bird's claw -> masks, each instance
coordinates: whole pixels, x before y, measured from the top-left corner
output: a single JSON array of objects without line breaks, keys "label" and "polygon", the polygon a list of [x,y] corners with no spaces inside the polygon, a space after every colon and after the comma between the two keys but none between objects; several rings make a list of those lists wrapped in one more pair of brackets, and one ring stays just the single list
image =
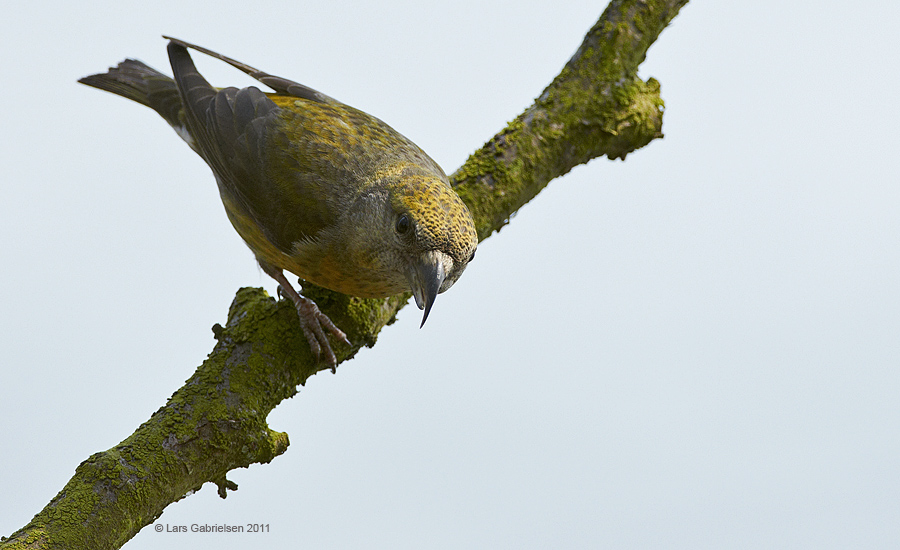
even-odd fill
[{"label": "bird's claw", "polygon": [[301,296],[296,304],[301,323],[301,327],[313,353],[316,357],[321,359],[324,351],[324,360],[331,369],[332,373],[336,373],[337,359],[327,339],[326,330],[346,345],[351,345],[345,333],[338,328],[318,307],[312,300]]},{"label": "bird's claw", "polygon": [[345,333],[338,328],[318,307],[315,302],[299,294],[290,284],[284,276],[283,271],[261,260],[260,267],[268,274],[279,283],[278,288],[279,297],[286,296],[292,300],[297,310],[301,326],[313,354],[317,359],[321,360],[324,351],[324,358],[333,373],[336,373],[337,359],[331,347],[326,334],[326,330],[339,340],[348,346],[352,345]]}]

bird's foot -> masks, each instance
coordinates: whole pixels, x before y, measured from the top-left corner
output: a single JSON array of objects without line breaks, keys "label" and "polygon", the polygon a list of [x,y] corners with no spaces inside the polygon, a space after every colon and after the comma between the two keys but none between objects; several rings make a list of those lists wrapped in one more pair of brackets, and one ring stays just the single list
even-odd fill
[{"label": "bird's foot", "polygon": [[312,352],[317,359],[321,360],[324,351],[324,358],[332,373],[336,373],[337,360],[326,335],[326,331],[348,346],[352,345],[345,333],[338,328],[318,307],[314,301],[299,294],[290,284],[284,276],[282,271],[260,261],[260,266],[279,283],[277,290],[279,297],[286,296],[295,304],[302,329]]},{"label": "bird's foot", "polygon": [[316,357],[321,359],[324,352],[324,360],[331,369],[332,373],[336,373],[337,359],[327,339],[326,330],[339,340],[347,345],[351,345],[345,333],[338,328],[318,307],[312,300],[302,296],[298,296],[299,300],[294,300],[301,323],[301,327],[313,353]]}]

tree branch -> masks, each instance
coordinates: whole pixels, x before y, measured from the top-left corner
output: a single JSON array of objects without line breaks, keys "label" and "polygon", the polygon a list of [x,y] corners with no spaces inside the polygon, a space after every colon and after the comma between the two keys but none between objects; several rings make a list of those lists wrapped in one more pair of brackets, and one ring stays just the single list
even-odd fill
[{"label": "tree branch", "polygon": [[659,83],[651,77],[646,83],[636,76],[649,48],[687,0],[649,1],[629,1],[613,0],[586,36],[582,44],[560,73],[531,106],[469,158],[465,164],[451,177],[460,195],[473,211],[481,240],[508,223],[509,216],[534,197],[553,179],[566,173],[574,167],[603,155],[611,159],[624,159],[627,154],[661,136],[663,105]]},{"label": "tree branch", "polygon": [[[56,497],[24,527],[0,543],[0,548],[119,548],[145,526],[155,521],[167,506],[212,481],[222,497],[237,487],[225,478],[230,469],[268,462],[287,450],[288,435],[270,430],[266,421],[269,412],[321,367],[312,357],[290,301],[274,301],[262,289],[240,288],[229,310],[227,326],[213,326],[217,343],[212,353],[178,391],[128,438],[110,450],[92,455],[77,467],[74,475]],[[688,0],[613,0],[561,72],[528,109],[471,156],[451,178],[459,194],[472,210],[481,241],[508,222],[510,216],[555,178],[596,157],[621,158],[661,136],[663,103],[657,80],[642,81],[635,75],[650,46]],[[373,346],[381,329],[392,321],[411,296],[406,294],[380,300],[358,299],[304,284],[304,290],[348,335],[354,347],[335,346],[341,362],[352,357],[363,346]]]}]

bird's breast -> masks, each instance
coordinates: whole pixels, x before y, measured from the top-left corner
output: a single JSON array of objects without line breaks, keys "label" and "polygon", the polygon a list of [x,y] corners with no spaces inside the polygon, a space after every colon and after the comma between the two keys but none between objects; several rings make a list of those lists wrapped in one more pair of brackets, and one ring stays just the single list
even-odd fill
[{"label": "bird's breast", "polygon": [[297,243],[290,252],[285,252],[269,241],[252,218],[229,206],[226,201],[226,211],[233,226],[258,260],[292,273],[302,279],[328,289],[348,295],[366,298],[377,298],[389,296],[408,290],[406,281],[402,273],[380,268],[376,263],[363,258],[355,258],[316,241]]}]

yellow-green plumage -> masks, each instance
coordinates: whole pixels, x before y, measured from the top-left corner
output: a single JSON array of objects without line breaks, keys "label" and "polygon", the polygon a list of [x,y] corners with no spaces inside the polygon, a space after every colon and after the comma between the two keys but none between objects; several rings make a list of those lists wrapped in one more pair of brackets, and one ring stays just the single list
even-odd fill
[{"label": "yellow-green plumage", "polygon": [[[440,167],[417,146],[378,119],[292,81],[267,74],[203,48],[172,39],[168,51],[175,76],[173,80],[137,61],[127,60],[107,73],[85,77],[81,82],[121,95],[155,109],[213,169],[227,215],[264,270],[275,278],[295,302],[312,348],[323,347],[332,366],[335,361],[322,327],[341,338],[343,334],[308,300],[295,293],[281,272],[285,269],[308,281],[339,292],[362,297],[382,297],[411,289],[426,318],[436,294],[451,287],[473,256],[478,241],[471,215],[452,188]],[[277,91],[266,95],[254,87],[215,89],[196,70],[186,48],[196,49],[230,63]]]}]

